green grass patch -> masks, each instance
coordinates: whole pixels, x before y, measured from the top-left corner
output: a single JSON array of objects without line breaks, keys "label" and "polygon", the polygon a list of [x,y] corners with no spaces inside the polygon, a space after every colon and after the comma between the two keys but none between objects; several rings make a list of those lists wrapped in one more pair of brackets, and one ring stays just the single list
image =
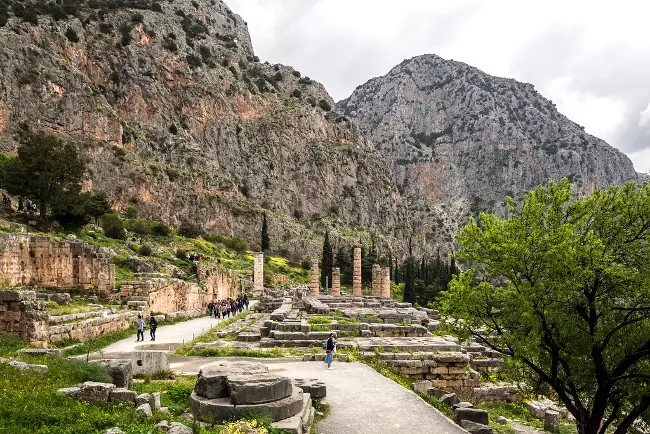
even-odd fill
[{"label": "green grass patch", "polygon": [[340,318],[344,318],[345,316],[346,315],[342,312],[338,311],[333,311],[329,313],[329,316],[334,317]]},{"label": "green grass patch", "polygon": [[132,406],[107,404],[96,405],[75,401],[56,393],[59,388],[72,386],[85,381],[111,381],[104,367],[73,360],[50,358],[28,358],[31,363],[47,364],[50,370],[46,373],[38,373],[16,369],[7,365],[0,364],[0,432],[16,434],[56,434],[79,433],[99,434],[112,427],[119,426],[124,432],[140,434],[153,432],[156,419],[137,416]]},{"label": "green grass patch", "polygon": [[48,301],[46,305],[49,316],[56,316],[90,312],[94,312],[99,311],[97,307],[90,306],[84,302],[72,302],[67,305],[60,305],[53,301]]},{"label": "green grass patch", "polygon": [[329,326],[323,325],[311,325],[310,329],[314,332],[326,332],[331,330]]},{"label": "green grass patch", "polygon": [[189,398],[196,382],[196,376],[179,376],[175,380],[157,381],[146,380],[143,382],[134,382],[130,388],[140,394],[144,393],[161,392],[161,406],[168,407],[171,415],[178,416],[188,409],[189,403]]},{"label": "green grass patch", "polygon": [[350,318],[348,319],[342,319],[337,321],[338,324],[347,324],[351,325],[356,324],[360,324],[360,320],[359,320],[355,318]]},{"label": "green grass patch", "polygon": [[277,347],[267,350],[234,347],[224,346],[225,347],[204,348],[197,351],[190,351],[188,355],[206,357],[240,357],[263,358],[280,358],[285,357],[283,350]]},{"label": "green grass patch", "polygon": [[320,316],[315,316],[308,319],[307,318],[307,323],[311,325],[316,324],[331,324],[332,320],[331,319]]},{"label": "green grass patch", "polygon": [[355,330],[353,331],[341,331],[340,336],[345,338],[349,338],[360,337],[361,335],[361,331],[359,330]]},{"label": "green grass patch", "polygon": [[6,357],[10,356],[14,354],[19,350],[29,346],[24,342],[17,336],[2,336],[0,339],[0,357]]},{"label": "green grass patch", "polygon": [[[491,423],[497,416],[502,416],[508,419],[516,420],[523,424],[527,425],[540,430],[543,430],[543,422],[533,416],[527,408],[522,403],[480,403],[478,407],[488,411]],[[575,424],[567,423],[562,423],[560,426],[560,434],[575,434],[577,431]]]}]

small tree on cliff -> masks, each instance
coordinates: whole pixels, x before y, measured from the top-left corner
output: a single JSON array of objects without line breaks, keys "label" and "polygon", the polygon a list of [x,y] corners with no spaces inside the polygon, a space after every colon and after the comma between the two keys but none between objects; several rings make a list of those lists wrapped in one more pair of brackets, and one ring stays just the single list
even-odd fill
[{"label": "small tree on cliff", "polygon": [[10,194],[30,198],[38,204],[41,218],[46,218],[48,209],[55,205],[60,209],[69,203],[78,201],[81,190],[81,183],[86,169],[73,143],[66,142],[55,136],[46,134],[27,134],[22,137],[17,157],[11,160],[6,169],[4,184]]},{"label": "small tree on cliff", "polygon": [[565,179],[560,185],[551,182],[548,187],[540,186],[527,195],[522,206],[518,208],[510,198],[510,218],[502,219],[494,215],[481,214],[478,225],[473,219],[457,238],[461,246],[456,256],[471,268],[453,278],[443,299],[444,313],[458,319],[459,330],[475,335],[493,350],[509,357],[524,381],[534,384],[544,384],[555,393],[576,420],[578,432],[582,434],[603,434],[609,430],[619,434],[632,430],[635,419],[648,417],[650,405],[650,234],[650,182],[640,187],[633,183],[594,192],[592,197],[575,200],[571,185]]},{"label": "small tree on cliff", "polygon": [[261,249],[263,252],[267,252],[270,248],[270,240],[268,232],[268,226],[266,213],[264,213],[263,216],[261,232]]},{"label": "small tree on cliff", "polygon": [[331,286],[332,270],[334,261],[334,257],[332,247],[329,238],[329,234],[326,230],[323,246],[321,262],[321,286],[324,287]]}]

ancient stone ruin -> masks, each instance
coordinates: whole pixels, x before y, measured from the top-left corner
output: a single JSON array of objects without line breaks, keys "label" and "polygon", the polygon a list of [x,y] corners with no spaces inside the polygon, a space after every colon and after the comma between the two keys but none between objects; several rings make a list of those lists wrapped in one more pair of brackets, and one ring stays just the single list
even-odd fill
[{"label": "ancient stone ruin", "polygon": [[[263,293],[264,289],[264,253],[260,252],[253,253],[254,259],[253,280],[254,284],[253,289],[253,296],[259,297]],[[223,298],[217,298],[220,299],[225,299]]]},{"label": "ancient stone ruin", "polygon": [[271,417],[276,428],[288,430],[294,433],[301,434],[309,432],[314,413],[310,394],[295,386],[291,379],[271,374],[266,366],[258,363],[235,363],[215,362],[202,367],[195,387],[190,398],[190,406],[192,413],[198,421],[217,422],[243,418],[251,414],[265,414]]}]

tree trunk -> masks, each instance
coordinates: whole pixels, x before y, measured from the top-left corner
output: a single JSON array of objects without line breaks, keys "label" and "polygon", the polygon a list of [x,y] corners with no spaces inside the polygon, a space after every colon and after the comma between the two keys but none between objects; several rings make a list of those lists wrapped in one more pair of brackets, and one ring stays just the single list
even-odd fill
[{"label": "tree trunk", "polygon": [[40,203],[40,210],[39,208],[40,218],[42,219],[46,219],[47,215],[47,205],[44,203]]}]

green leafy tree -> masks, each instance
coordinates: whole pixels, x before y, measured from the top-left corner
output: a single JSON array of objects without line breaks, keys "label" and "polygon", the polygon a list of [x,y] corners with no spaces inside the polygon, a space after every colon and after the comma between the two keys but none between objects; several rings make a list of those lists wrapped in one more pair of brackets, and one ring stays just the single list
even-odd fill
[{"label": "green leafy tree", "polygon": [[345,247],[339,242],[339,247],[336,254],[335,261],[336,266],[340,267],[341,279],[341,284],[348,285],[352,285],[353,271],[353,253],[349,247]]},{"label": "green leafy tree", "polygon": [[270,247],[270,240],[268,230],[268,225],[266,213],[264,213],[263,216],[261,234],[261,249],[264,253],[265,252],[269,251]]},{"label": "green leafy tree", "polygon": [[94,219],[95,225],[99,225],[99,218],[103,215],[111,211],[112,207],[110,202],[104,192],[92,193],[91,191],[86,193],[82,193],[82,197],[84,204],[84,213]]},{"label": "green leafy tree", "polygon": [[21,141],[16,158],[11,160],[6,168],[4,184],[10,194],[30,198],[38,204],[41,218],[45,218],[48,210],[54,206],[61,208],[70,205],[76,205],[81,191],[81,184],[85,171],[85,167],[74,145],[55,136],[44,134],[29,134],[21,137]]},{"label": "green leafy tree", "polygon": [[332,270],[334,261],[334,257],[332,247],[329,238],[329,233],[330,232],[326,231],[323,245],[321,261],[321,287],[331,286],[332,278]]},{"label": "green leafy tree", "polygon": [[543,384],[554,393],[576,419],[578,432],[582,434],[603,434],[609,430],[619,434],[633,430],[635,420],[647,418],[650,405],[650,241],[650,182],[639,186],[632,182],[624,186],[595,191],[591,197],[576,199],[568,180],[559,184],[551,182],[547,187],[541,186],[526,195],[522,205],[517,207],[509,197],[510,217],[506,219],[482,213],[478,224],[473,219],[457,238],[461,246],[456,257],[470,268],[453,279],[444,297],[444,313],[458,319],[459,330],[482,337],[484,344],[507,357],[514,364],[522,379],[530,384]]}]

